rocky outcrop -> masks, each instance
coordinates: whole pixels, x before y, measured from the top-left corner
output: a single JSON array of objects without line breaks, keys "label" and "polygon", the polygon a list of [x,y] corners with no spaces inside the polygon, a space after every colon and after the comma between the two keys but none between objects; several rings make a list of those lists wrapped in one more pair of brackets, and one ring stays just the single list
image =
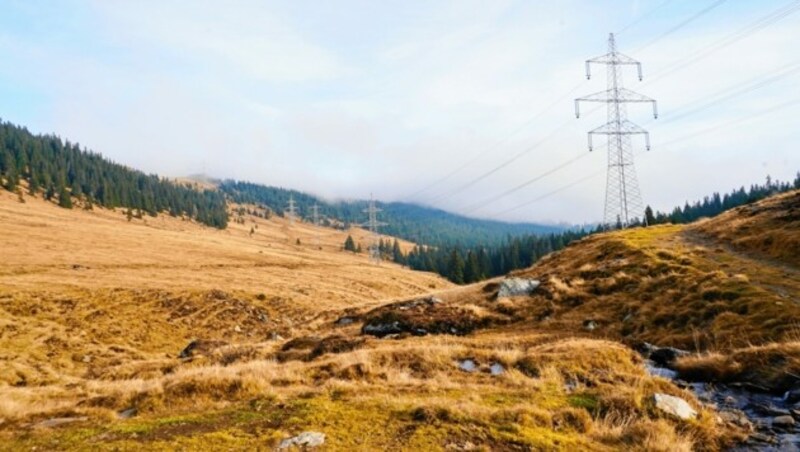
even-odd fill
[{"label": "rocky outcrop", "polygon": [[540,282],[534,279],[514,278],[507,278],[501,282],[498,292],[497,298],[505,298],[509,297],[530,295],[534,291],[540,286]]}]

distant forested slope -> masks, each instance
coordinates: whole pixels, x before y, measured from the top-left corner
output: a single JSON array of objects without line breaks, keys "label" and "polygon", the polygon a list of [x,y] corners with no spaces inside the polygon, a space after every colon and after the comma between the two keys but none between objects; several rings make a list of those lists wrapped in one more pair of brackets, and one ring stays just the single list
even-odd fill
[{"label": "distant forested slope", "polygon": [[[563,231],[562,227],[525,223],[509,223],[469,218],[437,209],[399,202],[388,203],[376,202],[377,206],[384,210],[380,213],[379,220],[388,223],[380,232],[426,245],[460,244],[466,246],[488,245],[502,243],[510,236],[517,236],[531,234],[547,234]],[[292,196],[301,216],[307,219],[311,216],[311,207],[317,203],[321,215],[337,219],[349,224],[357,224],[366,222],[366,215],[363,211],[367,206],[367,201],[351,201],[329,202],[308,194],[297,191],[245,182],[233,181],[223,181],[219,188],[235,202],[265,205],[276,212],[283,212]]]},{"label": "distant forested slope", "polygon": [[0,124],[0,181],[5,189],[14,192],[21,190],[20,180],[27,181],[27,191],[33,195],[42,193],[46,199],[57,201],[63,207],[72,207],[72,198],[83,200],[86,206],[97,204],[108,208],[121,207],[135,209],[154,216],[163,211],[173,215],[185,215],[205,224],[219,228],[225,228],[227,224],[226,202],[223,194],[214,190],[196,190],[112,162],[99,154],[80,149],[79,145],[70,143],[52,135],[34,135],[25,128],[5,122]]}]

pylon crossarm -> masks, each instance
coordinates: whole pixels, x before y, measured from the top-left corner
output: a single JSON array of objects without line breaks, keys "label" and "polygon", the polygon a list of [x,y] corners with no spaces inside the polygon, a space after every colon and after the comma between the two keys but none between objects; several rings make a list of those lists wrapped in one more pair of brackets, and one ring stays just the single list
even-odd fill
[{"label": "pylon crossarm", "polygon": [[640,81],[643,79],[642,67],[640,62],[626,55],[614,52],[616,53],[610,53],[586,60],[586,73],[587,79],[591,79],[591,64],[600,64],[607,65],[611,64],[616,65],[635,65],[637,68],[638,77]]},{"label": "pylon crossarm", "polygon": [[593,135],[631,135],[640,134],[645,136],[646,148],[648,151],[650,148],[649,132],[637,125],[627,120],[625,120],[620,123],[618,128],[616,123],[612,122],[607,123],[588,132],[588,142],[589,152],[593,151]]}]

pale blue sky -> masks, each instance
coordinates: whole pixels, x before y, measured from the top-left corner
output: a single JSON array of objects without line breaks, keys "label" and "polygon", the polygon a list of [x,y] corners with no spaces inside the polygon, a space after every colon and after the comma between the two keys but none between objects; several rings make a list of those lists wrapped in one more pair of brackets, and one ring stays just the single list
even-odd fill
[{"label": "pale blue sky", "polygon": [[[646,75],[642,84],[626,73],[628,87],[658,99],[663,117],[652,124],[644,108],[630,107],[630,118],[650,129],[654,149],[636,162],[645,201],[662,210],[718,190],[762,180],[767,173],[786,180],[800,168],[799,104],[669,145],[691,132],[733,122],[800,97],[800,73],[791,72],[771,84],[692,115],[669,121],[670,117],[702,104],[720,90],[771,74],[800,59],[800,11],[670,74],[648,83],[648,78],[727,37],[780,7],[800,2],[728,0],[666,37],[646,45],[716,1],[460,1],[328,1],[4,1],[0,23],[0,117],[38,132],[53,132],[132,167],[173,177],[199,172],[306,190],[331,198],[376,196],[386,200],[401,200],[478,155],[485,154],[450,179],[418,195],[415,200],[462,212],[475,202],[496,195],[574,157],[587,153],[585,132],[604,122],[603,111],[574,120],[572,98],[604,89],[604,74],[599,69],[592,81],[585,81],[583,60],[604,53],[607,35],[664,4],[618,36],[620,50],[642,61]],[[605,179],[601,175],[501,217],[510,220],[590,222],[602,218]],[[589,156],[472,214],[489,217],[604,169],[606,152],[601,147]],[[546,137],[551,138],[504,169],[452,196],[442,196]],[[562,97],[540,119],[530,119]]]}]

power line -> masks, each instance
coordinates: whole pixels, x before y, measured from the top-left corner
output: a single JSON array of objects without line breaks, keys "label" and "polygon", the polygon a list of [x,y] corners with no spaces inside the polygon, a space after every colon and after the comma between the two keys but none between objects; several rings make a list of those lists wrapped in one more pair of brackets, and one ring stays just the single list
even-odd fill
[{"label": "power line", "polygon": [[649,47],[664,38],[672,34],[699,18],[725,3],[728,0],[716,0],[711,4],[698,12],[659,35],[645,44],[636,48],[632,53],[636,54]]},{"label": "power line", "polygon": [[684,68],[694,64],[708,56],[758,32],[776,23],[794,13],[800,10],[800,0],[792,0],[792,1],[749,24],[743,28],[736,31],[708,46],[701,48],[688,57],[679,59],[656,72],[644,86],[649,85]]},{"label": "power line", "polygon": [[791,101],[777,105],[748,116],[712,126],[665,142],[660,145],[665,146],[674,144],[724,128],[763,116],[796,105],[800,104],[800,99],[796,99]]},{"label": "power line", "polygon": [[[712,99],[705,103],[677,115],[668,116],[663,122],[672,122],[702,111],[729,100],[772,84],[800,71],[800,60],[784,66],[767,74],[762,75],[720,91],[710,96]],[[685,110],[686,106],[675,111]],[[775,74],[770,77],[764,78],[770,74]]]},{"label": "power line", "polygon": [[522,150],[500,164],[486,171],[477,177],[466,182],[452,190],[439,195],[429,202],[434,203],[448,199],[494,174],[517,160],[526,154],[536,149],[555,136],[559,132],[571,124],[571,119],[563,122],[554,130],[544,138],[538,141],[532,145]]},{"label": "power line", "polygon": [[621,34],[627,30],[637,25],[667,4],[671,2],[671,0],[666,0],[664,1],[640,16],[636,19],[620,29],[614,34],[618,35]]},{"label": "power line", "polygon": [[492,216],[498,216],[525,207],[568,189],[598,176],[602,175],[605,171],[600,170],[566,185],[538,197],[534,199],[515,206],[511,208],[496,213]]},{"label": "power line", "polygon": [[583,153],[571,159],[526,181],[514,187],[488,199],[485,199],[467,208],[464,214],[468,214],[480,209],[504,197],[528,186],[548,176],[553,174],[566,167],[590,155],[586,153]]},{"label": "power line", "polygon": [[[660,148],[674,152],[674,150],[665,147],[680,142],[721,129],[727,128],[745,121],[753,119],[787,108],[791,106],[800,104],[800,98],[777,105],[748,116],[704,129],[660,144]],[[530,200],[501,211],[492,214],[493,217],[502,215],[522,208],[543,200],[570,188],[597,177],[603,173],[603,171],[597,171]],[[640,158],[646,156],[648,153],[644,151],[640,151],[634,155]]]},{"label": "power line", "polygon": [[565,99],[569,97],[581,87],[585,84],[582,82],[577,84],[567,92],[548,105],[510,133],[476,155],[472,158],[444,176],[427,185],[421,189],[406,197],[406,199],[411,199],[425,192],[447,180],[473,164],[508,141],[512,137],[516,135],[547,113],[554,107],[561,103]]}]

